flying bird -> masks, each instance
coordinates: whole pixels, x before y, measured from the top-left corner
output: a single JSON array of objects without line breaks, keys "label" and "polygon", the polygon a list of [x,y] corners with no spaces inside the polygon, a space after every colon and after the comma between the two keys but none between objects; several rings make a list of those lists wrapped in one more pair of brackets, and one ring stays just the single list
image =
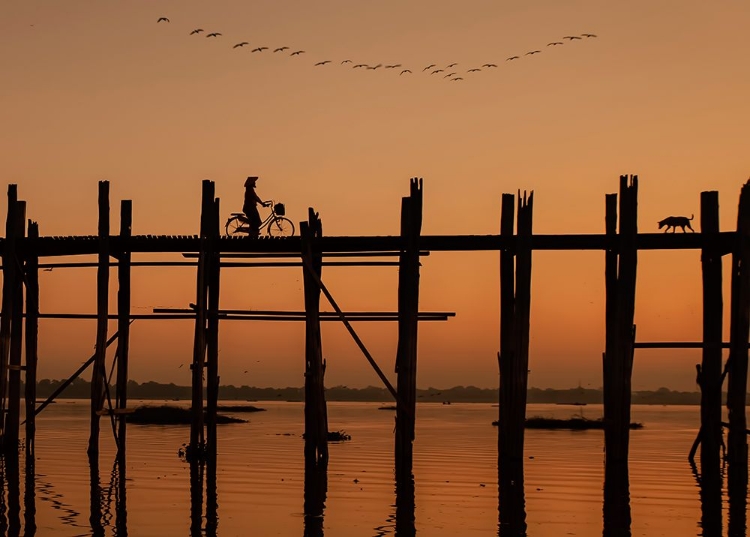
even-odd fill
[{"label": "flying bird", "polygon": [[388,69],[393,69],[403,66],[400,64],[393,64],[391,65],[385,65],[385,68]]},{"label": "flying bird", "polygon": [[455,66],[459,64],[457,63],[452,63],[448,65],[447,64],[446,69],[447,69]]},{"label": "flying bird", "polygon": [[320,66],[328,64],[326,63],[331,63],[331,60],[324,60],[326,61],[321,61],[314,64],[314,66]]},{"label": "flying bird", "polygon": [[551,42],[546,45],[548,46],[553,46],[562,45],[565,43],[561,42],[557,41],[558,42]]},{"label": "flying bird", "polygon": [[301,54],[306,52],[303,50],[299,50],[291,53],[290,56],[300,55]]},{"label": "flying bird", "polygon": [[205,31],[201,28],[197,28],[199,29],[193,29],[195,30],[191,31],[189,35],[199,34],[200,33]]},{"label": "flying bird", "polygon": [[479,68],[475,68],[467,70],[467,72],[471,73],[472,72],[478,72],[482,70]]},{"label": "flying bird", "polygon": [[431,75],[434,74],[440,73],[445,71],[443,70],[445,69],[438,69],[433,71],[432,70]]},{"label": "flying bird", "polygon": [[425,71],[426,71],[432,68],[436,67],[436,65],[434,64],[430,64],[432,65],[429,65],[422,70]]},{"label": "flying bird", "polygon": [[495,68],[498,66],[495,64],[488,63],[483,65],[482,66],[482,67],[489,68]]},{"label": "flying bird", "polygon": [[358,68],[362,68],[363,67],[367,68],[369,66],[366,64],[358,64],[353,66],[354,69]]},{"label": "flying bird", "polygon": [[157,23],[159,23],[163,21],[168,23],[171,21],[166,17],[160,17],[159,19],[158,17]]},{"label": "flying bird", "polygon": [[458,73],[453,72],[445,75],[444,74],[444,78],[448,78],[457,74]]},{"label": "flying bird", "polygon": [[378,68],[382,67],[382,64],[378,64],[374,66],[368,66],[367,69],[374,70],[378,69]]},{"label": "flying bird", "polygon": [[520,58],[517,56],[511,56],[513,57],[509,57],[505,60],[508,61],[510,61],[515,60]]},{"label": "flying bird", "polygon": [[451,80],[452,81],[459,81],[464,80],[464,79],[460,77],[457,77]]},{"label": "flying bird", "polygon": [[408,69],[405,69],[401,71],[400,75],[402,75],[406,73],[412,73],[412,71]]},{"label": "flying bird", "polygon": [[598,36],[595,34],[585,33],[580,35],[584,36],[582,37],[591,38],[595,38]]},{"label": "flying bird", "polygon": [[341,61],[341,63],[342,65],[346,63],[352,63],[352,60],[348,59]]},{"label": "flying bird", "polygon": [[287,46],[281,46],[283,47],[279,47],[273,50],[274,53],[279,52],[283,52],[290,48]]},{"label": "flying bird", "polygon": [[207,38],[213,37],[217,37],[222,35],[222,34],[218,32],[214,32],[206,35]]},{"label": "flying bird", "polygon": [[536,51],[530,51],[525,54],[526,55],[532,55],[542,52],[538,50],[534,50]]},{"label": "flying bird", "polygon": [[252,50],[251,52],[261,52],[265,50],[268,50],[268,47],[262,46],[260,47],[258,47]]},{"label": "flying bird", "polygon": [[578,40],[582,39],[581,37],[577,36],[564,36],[563,39],[567,39],[572,41],[573,40]]},{"label": "flying bird", "polygon": [[238,43],[233,46],[233,49],[236,48],[242,47],[249,44],[248,42],[243,42],[245,41]]}]

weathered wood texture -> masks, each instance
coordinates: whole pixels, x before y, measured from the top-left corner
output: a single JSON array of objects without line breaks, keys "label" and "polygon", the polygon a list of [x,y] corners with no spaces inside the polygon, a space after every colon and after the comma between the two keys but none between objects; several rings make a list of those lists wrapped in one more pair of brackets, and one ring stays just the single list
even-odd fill
[{"label": "weathered wood texture", "polygon": [[[35,411],[38,353],[38,326],[39,304],[38,259],[32,250],[27,254],[25,271],[26,279],[26,320],[25,343],[25,404],[26,426],[26,455],[33,457],[35,450]],[[28,226],[28,235],[31,241],[39,236],[38,223],[29,221]]]},{"label": "weathered wood texture", "polygon": [[417,353],[419,285],[419,250],[418,246],[422,223],[423,189],[422,179],[412,178],[410,182],[410,196],[402,198],[401,215],[401,235],[403,250],[399,259],[398,308],[399,315],[397,353],[396,357],[397,391],[403,404],[397,406],[396,417],[395,452],[396,469],[400,479],[408,479],[412,466],[413,444],[415,435]]},{"label": "weathered wood texture", "polygon": [[701,192],[701,232],[705,238],[705,242],[701,257],[703,294],[703,338],[702,361],[698,378],[701,391],[701,425],[700,430],[701,454],[701,472],[704,480],[720,480],[720,450],[722,439],[721,412],[723,307],[722,288],[722,264],[721,253],[716,250],[716,235],[719,231],[719,199],[717,191]]},{"label": "weathered wood texture", "polygon": [[[127,406],[127,392],[129,357],[129,342],[131,298],[131,252],[122,250],[119,254],[118,271],[118,282],[117,305],[118,309],[117,320],[118,332],[116,389],[116,408],[124,410]],[[123,200],[121,204],[120,225],[120,236],[126,238],[130,236],[132,231],[132,200]],[[118,450],[124,457],[126,450],[126,416],[121,414],[118,418]]]},{"label": "weathered wood texture", "polygon": [[105,365],[107,346],[109,283],[109,263],[110,209],[109,196],[110,190],[108,181],[100,181],[98,199],[99,216],[98,225],[98,254],[97,287],[97,320],[95,358],[92,369],[91,394],[90,436],[89,440],[88,451],[90,456],[98,455],[100,427],[100,416],[99,412],[103,407],[104,397]]},{"label": "weathered wood texture", "polygon": [[738,213],[736,245],[732,258],[731,290],[730,351],[728,362],[728,379],[727,402],[729,424],[728,447],[730,506],[730,535],[733,527],[737,529],[745,527],[745,510],[748,480],[748,451],[746,435],[746,402],[748,363],[748,343],[750,332],[750,180],[743,186],[740,196]]},{"label": "weathered wood texture", "polygon": [[310,270],[320,279],[322,275],[322,257],[316,249],[315,241],[322,236],[322,224],[317,213],[310,207],[308,221],[300,224],[302,247],[301,254],[304,260],[303,266],[311,268],[303,270],[305,317],[305,446],[304,450],[307,469],[308,465],[326,464],[328,460],[328,452],[327,439],[328,425],[324,383],[325,365],[322,355],[322,344],[320,322],[320,288]]}]

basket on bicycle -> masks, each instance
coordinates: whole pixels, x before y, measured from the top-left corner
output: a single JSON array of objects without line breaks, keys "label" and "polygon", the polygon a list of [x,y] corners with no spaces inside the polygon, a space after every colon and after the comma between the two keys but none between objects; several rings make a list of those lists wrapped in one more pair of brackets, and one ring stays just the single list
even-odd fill
[{"label": "basket on bicycle", "polygon": [[281,216],[285,216],[285,207],[283,203],[276,203],[274,206],[274,210],[275,214]]}]

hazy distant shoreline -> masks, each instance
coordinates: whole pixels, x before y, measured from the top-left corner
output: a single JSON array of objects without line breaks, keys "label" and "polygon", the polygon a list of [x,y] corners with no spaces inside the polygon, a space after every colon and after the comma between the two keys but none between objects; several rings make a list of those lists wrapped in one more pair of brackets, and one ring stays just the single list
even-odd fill
[{"label": "hazy distant shoreline", "polygon": [[[264,388],[245,386],[221,385],[219,391],[219,397],[223,400],[254,401],[302,401],[304,397],[304,387]],[[440,403],[446,401],[457,402],[497,403],[498,397],[497,389],[488,389],[469,386],[458,386],[445,389],[417,389],[417,401]],[[529,388],[527,403],[599,404],[603,403],[602,390],[578,387],[569,389],[551,389]],[[189,400],[191,396],[191,386],[179,386],[172,383],[167,384],[152,382],[139,383],[131,380],[128,385],[128,399],[139,399]],[[661,388],[655,391],[633,391],[631,404],[684,405],[700,405],[700,392],[682,392]],[[364,388],[349,388],[345,386],[335,386],[326,389],[326,400],[331,401],[372,402],[392,402],[392,398],[386,389],[371,386]],[[90,382],[78,379],[69,386],[59,397],[63,398],[90,399]],[[37,391],[37,399],[46,399],[64,381],[44,379],[38,382]]]}]

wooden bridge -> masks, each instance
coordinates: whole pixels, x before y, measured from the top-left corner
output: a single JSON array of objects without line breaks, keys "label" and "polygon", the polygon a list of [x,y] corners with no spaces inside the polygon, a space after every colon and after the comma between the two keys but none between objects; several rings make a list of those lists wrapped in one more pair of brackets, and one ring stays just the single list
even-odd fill
[{"label": "wooden bridge", "polygon": [[[20,427],[21,375],[25,374],[26,455],[34,457],[35,417],[47,404],[36,406],[37,328],[39,318],[97,318],[96,353],[71,378],[92,366],[90,457],[98,457],[100,417],[110,415],[120,456],[124,462],[126,443],[129,326],[133,319],[186,319],[196,323],[192,369],[193,398],[189,453],[194,460],[216,461],[216,418],[219,364],[218,333],[221,320],[265,319],[305,322],[305,466],[324,469],[328,459],[326,411],[320,321],[333,320],[342,322],[397,403],[395,445],[398,494],[414,497],[410,487],[416,408],[417,323],[448,320],[453,312],[419,312],[419,258],[434,251],[498,251],[500,259],[499,394],[498,464],[501,524],[525,528],[525,520],[517,520],[523,500],[523,455],[528,363],[532,252],[536,250],[601,250],[605,256],[606,338],[603,359],[605,447],[605,519],[618,526],[629,526],[630,511],[621,491],[627,490],[631,376],[635,348],[703,348],[699,377],[702,394],[700,434],[702,486],[721,489],[722,385],[727,378],[729,486],[747,493],[747,449],[745,412],[750,312],[750,182],[741,189],[736,232],[719,232],[718,192],[701,193],[701,233],[642,234],[637,231],[637,177],[620,176],[620,194],[605,195],[605,228],[602,234],[568,235],[532,234],[533,195],[502,195],[500,232],[496,235],[422,236],[422,180],[411,179],[409,195],[402,199],[400,236],[324,237],[319,216],[311,209],[298,237],[260,239],[222,236],[219,206],[213,182],[203,181],[200,235],[182,236],[131,235],[132,201],[122,200],[119,235],[111,234],[109,182],[99,182],[99,227],[97,236],[40,236],[38,223],[25,220],[25,202],[18,200],[17,185],[9,185],[5,238],[0,239],[3,258],[2,317],[0,323],[0,390],[2,447],[5,458],[16,458]],[[704,306],[702,341],[689,342],[637,342],[635,337],[634,314],[638,251],[676,249],[701,249]],[[219,310],[220,276],[223,268],[300,266],[304,273],[305,311]],[[321,266],[399,266],[398,312],[343,312],[321,279]],[[196,294],[189,309],[155,309],[151,314],[133,315],[130,305],[130,271],[133,266],[196,266]],[[39,313],[38,270],[46,268],[73,268],[97,266],[97,312],[89,314]],[[398,322],[397,386],[391,384],[352,327],[351,321],[386,321]],[[722,256],[732,255],[730,342],[722,342]],[[105,407],[109,394],[105,369],[106,347],[117,341],[115,402]],[[133,253],[184,253],[184,261],[133,261]],[[117,314],[109,314],[109,280],[112,267],[117,267]],[[98,255],[97,262],[54,262],[56,256]],[[336,312],[320,313],[321,292]],[[118,318],[117,333],[106,333],[110,318]],[[731,349],[726,364],[722,364],[722,347]]]}]

